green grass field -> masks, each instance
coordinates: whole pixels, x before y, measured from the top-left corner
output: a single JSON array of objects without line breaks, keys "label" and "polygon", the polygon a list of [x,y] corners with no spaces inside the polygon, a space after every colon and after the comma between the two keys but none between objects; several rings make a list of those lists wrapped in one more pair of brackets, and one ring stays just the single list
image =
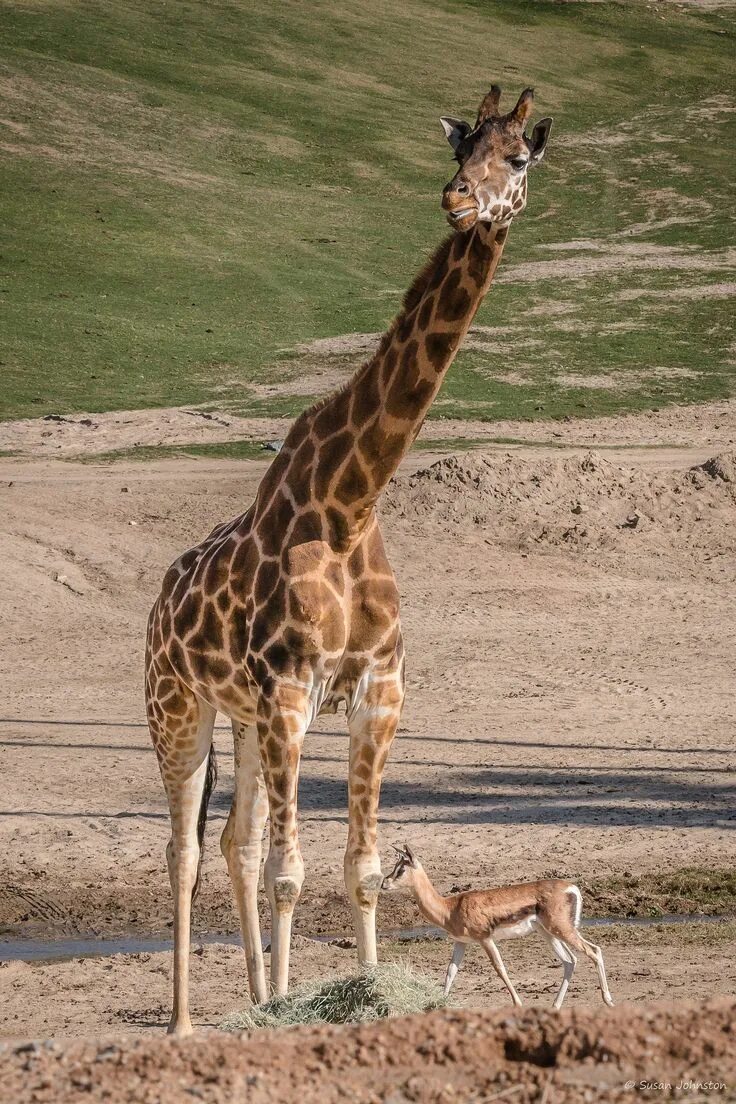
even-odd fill
[{"label": "green grass field", "polygon": [[[733,57],[736,20],[729,11],[706,12],[670,5],[434,0],[405,1],[295,0],[264,6],[241,0],[116,0],[9,0],[0,7],[0,171],[4,231],[0,248],[0,417],[201,403],[250,414],[293,414],[319,389],[299,385],[306,359],[294,346],[328,336],[379,331],[388,323],[410,278],[446,230],[439,207],[440,190],[453,171],[437,117],[443,112],[468,115],[493,79],[515,94],[527,83],[537,86],[538,113],[556,117],[548,160],[533,176],[529,209],[513,230],[500,278],[476,321],[485,328],[453,366],[433,414],[485,419],[584,415],[731,395],[735,386],[728,295],[733,280]],[[338,356],[340,370],[361,358]]]}]

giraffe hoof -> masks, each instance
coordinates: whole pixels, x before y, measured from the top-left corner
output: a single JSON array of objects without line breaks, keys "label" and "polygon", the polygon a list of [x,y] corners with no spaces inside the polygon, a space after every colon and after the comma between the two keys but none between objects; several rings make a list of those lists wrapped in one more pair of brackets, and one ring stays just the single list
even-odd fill
[{"label": "giraffe hoof", "polygon": [[175,1038],[185,1038],[193,1035],[193,1027],[191,1021],[187,1019],[186,1021],[175,1022],[173,1019],[168,1025],[167,1034]]}]

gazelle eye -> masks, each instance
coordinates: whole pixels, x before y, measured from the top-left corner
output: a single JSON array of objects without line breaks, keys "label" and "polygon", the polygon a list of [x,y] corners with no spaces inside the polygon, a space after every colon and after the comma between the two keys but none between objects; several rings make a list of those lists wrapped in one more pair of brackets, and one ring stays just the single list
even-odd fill
[{"label": "gazelle eye", "polygon": [[512,157],[507,160],[514,171],[519,172],[523,170],[527,165],[527,158],[521,157]]}]

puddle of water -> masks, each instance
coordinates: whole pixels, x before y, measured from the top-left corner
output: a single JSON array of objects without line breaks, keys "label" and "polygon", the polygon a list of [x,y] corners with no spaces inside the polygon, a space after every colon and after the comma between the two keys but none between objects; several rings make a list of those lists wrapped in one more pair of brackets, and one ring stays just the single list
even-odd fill
[{"label": "puddle of water", "polygon": [[[112,938],[82,937],[46,941],[37,939],[0,940],[0,962],[25,961],[47,962],[79,958],[165,952],[173,950],[173,940],[164,936],[138,937],[126,935]],[[193,937],[192,946],[199,944],[228,944],[241,946],[240,934],[228,934],[220,935],[207,933]]]},{"label": "puddle of water", "polygon": [[[118,955],[167,952],[173,950],[173,939],[163,936],[140,937],[125,935],[113,938],[83,937],[46,941],[39,939],[0,940],[0,962],[49,962],[88,957],[108,957]],[[664,915],[656,918],[627,917],[594,918],[583,920],[581,927],[604,927],[612,924],[628,926],[648,927],[663,924],[722,923],[730,917],[703,915]],[[378,933],[379,940],[409,942],[448,938],[441,928],[430,926],[419,926],[410,928],[384,929]],[[221,944],[242,946],[240,934],[203,933],[192,936],[192,946]],[[346,949],[355,946],[353,937],[343,932],[306,936],[317,943],[343,945]],[[270,936],[264,932],[263,939],[264,950],[270,947]]]}]

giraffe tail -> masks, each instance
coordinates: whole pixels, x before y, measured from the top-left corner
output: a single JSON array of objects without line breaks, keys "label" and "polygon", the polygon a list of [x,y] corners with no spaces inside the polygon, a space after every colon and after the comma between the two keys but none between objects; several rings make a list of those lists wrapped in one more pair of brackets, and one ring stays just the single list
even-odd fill
[{"label": "giraffe tail", "polygon": [[194,901],[199,891],[201,880],[201,867],[204,850],[204,837],[210,798],[217,781],[217,763],[214,745],[211,745],[208,757],[204,788],[200,805],[197,823],[197,833],[199,849],[199,854],[195,884],[192,891],[192,901]]}]

